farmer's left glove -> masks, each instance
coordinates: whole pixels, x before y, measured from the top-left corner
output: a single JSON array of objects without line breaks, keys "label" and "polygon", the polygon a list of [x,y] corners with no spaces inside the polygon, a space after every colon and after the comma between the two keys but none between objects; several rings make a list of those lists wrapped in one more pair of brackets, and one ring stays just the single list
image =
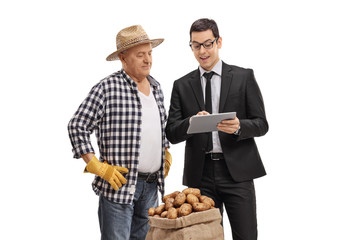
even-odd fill
[{"label": "farmer's left glove", "polygon": [[127,183],[127,181],[122,174],[123,173],[128,173],[128,169],[123,167],[109,165],[107,162],[100,162],[94,155],[93,157],[88,163],[86,167],[87,171],[99,176],[104,179],[111,184],[111,185],[117,192],[122,185]]},{"label": "farmer's left glove", "polygon": [[166,148],[165,151],[165,177],[169,176],[168,175],[168,173],[170,169],[170,167],[172,163],[172,157],[170,153]]}]

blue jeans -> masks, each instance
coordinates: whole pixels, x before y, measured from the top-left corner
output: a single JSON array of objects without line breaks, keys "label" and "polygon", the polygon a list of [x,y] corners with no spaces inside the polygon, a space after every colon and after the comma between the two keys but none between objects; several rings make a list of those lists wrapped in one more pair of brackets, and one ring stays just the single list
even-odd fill
[{"label": "blue jeans", "polygon": [[133,204],[120,204],[110,201],[101,195],[99,198],[99,208],[98,213],[102,240],[125,240],[129,239],[144,240],[150,227],[148,224],[148,209],[158,205],[157,181],[153,183],[148,183],[143,180],[138,180],[136,186]]}]

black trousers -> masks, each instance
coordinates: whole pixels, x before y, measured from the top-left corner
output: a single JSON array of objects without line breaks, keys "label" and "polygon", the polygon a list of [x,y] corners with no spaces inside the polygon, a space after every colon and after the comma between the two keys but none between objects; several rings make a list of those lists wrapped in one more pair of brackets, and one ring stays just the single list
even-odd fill
[{"label": "black trousers", "polygon": [[215,202],[215,207],[219,208],[222,215],[223,215],[223,206],[225,206],[231,227],[232,231],[233,240],[257,240],[256,200],[253,180],[242,182],[234,182],[229,173],[225,160],[216,160],[206,159],[200,189],[202,194],[211,197]]}]

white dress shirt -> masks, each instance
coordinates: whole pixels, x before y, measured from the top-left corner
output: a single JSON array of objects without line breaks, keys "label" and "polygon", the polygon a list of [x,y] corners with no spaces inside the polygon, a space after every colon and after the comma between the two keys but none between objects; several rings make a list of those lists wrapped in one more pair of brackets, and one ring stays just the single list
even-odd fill
[{"label": "white dress shirt", "polygon": [[[201,82],[204,97],[204,101],[205,103],[205,98],[206,78],[202,75],[206,72],[208,72],[212,71],[215,73],[212,78],[211,81],[211,86],[212,108],[212,113],[214,114],[219,113],[220,92],[221,88],[221,80],[222,66],[222,62],[220,59],[213,68],[209,71],[204,70],[201,66],[199,66]],[[213,145],[213,150],[210,152],[218,153],[222,153],[222,150],[219,138],[218,131],[214,131],[213,133],[212,131]]]}]

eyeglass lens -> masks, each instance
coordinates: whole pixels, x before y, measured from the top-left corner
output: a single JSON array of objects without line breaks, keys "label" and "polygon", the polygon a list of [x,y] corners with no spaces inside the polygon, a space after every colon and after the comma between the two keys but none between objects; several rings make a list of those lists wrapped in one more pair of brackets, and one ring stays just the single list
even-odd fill
[{"label": "eyeglass lens", "polygon": [[203,43],[192,42],[190,45],[193,50],[199,50],[201,47],[202,44],[205,49],[210,49],[212,48],[214,43],[217,39],[216,39],[212,41],[210,40],[209,40]]}]

